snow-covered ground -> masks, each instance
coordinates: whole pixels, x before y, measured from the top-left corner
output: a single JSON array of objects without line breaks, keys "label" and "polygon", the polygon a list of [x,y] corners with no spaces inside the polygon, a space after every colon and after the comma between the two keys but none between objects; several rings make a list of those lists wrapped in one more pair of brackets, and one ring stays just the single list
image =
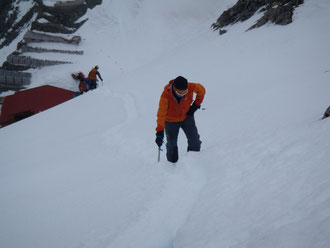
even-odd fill
[{"label": "snow-covered ground", "polygon": [[[330,119],[319,120],[330,103],[330,34],[328,30],[330,5],[328,0],[308,0],[295,11],[293,24],[285,26],[268,25],[245,33],[258,17],[230,26],[227,34],[220,36],[209,28],[222,12],[236,1],[150,0],[114,0],[104,2],[87,13],[89,20],[77,33],[83,37],[82,44],[74,49],[84,50],[84,55],[52,55],[70,57],[74,63],[33,70],[33,87],[46,83],[65,88],[77,90],[77,84],[69,74],[80,70],[86,74],[94,65],[99,65],[104,82],[99,88],[63,104],[0,130],[0,217],[0,247],[13,248],[109,248],[148,247],[170,248],[230,248],[330,248]],[[202,152],[187,154],[185,136],[180,132],[179,141],[180,160],[176,165],[167,162],[163,151],[158,164],[155,138],[156,114],[160,95],[165,83],[179,75],[185,76],[189,81],[202,83],[207,91],[203,107],[195,115],[202,141]]]}]

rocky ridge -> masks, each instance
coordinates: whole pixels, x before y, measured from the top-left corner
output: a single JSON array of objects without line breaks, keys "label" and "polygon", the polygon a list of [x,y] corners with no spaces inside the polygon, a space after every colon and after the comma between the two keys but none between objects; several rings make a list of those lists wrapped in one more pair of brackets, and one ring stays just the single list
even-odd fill
[{"label": "rocky ridge", "polygon": [[235,5],[222,13],[215,23],[211,25],[212,29],[219,30],[219,33],[222,34],[228,32],[223,28],[231,24],[234,24],[238,22],[242,22],[250,18],[256,13],[264,13],[262,17],[253,25],[246,31],[256,28],[260,27],[270,22],[280,25],[286,25],[292,22],[292,18],[294,11],[294,9],[304,2],[304,0],[239,0]]},{"label": "rocky ridge", "polygon": [[[31,30],[46,32],[66,34],[72,34],[87,21],[87,19],[77,22],[78,19],[84,16],[88,8],[92,8],[102,3],[102,0],[84,0],[64,1],[55,3],[54,6],[46,6],[42,0],[35,0],[31,1],[21,0],[2,0],[0,4],[0,49],[9,44],[28,26],[30,26]],[[31,2],[30,7],[25,13],[20,13],[20,4],[30,2]]]}]

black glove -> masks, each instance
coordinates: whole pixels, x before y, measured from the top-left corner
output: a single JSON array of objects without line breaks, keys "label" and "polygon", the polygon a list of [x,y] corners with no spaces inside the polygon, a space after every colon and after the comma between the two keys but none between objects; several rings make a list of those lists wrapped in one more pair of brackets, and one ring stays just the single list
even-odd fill
[{"label": "black glove", "polygon": [[155,141],[159,148],[160,147],[161,147],[163,143],[164,137],[164,131],[158,131],[156,134],[156,139]]},{"label": "black glove", "polygon": [[196,110],[200,108],[200,106],[197,106],[195,103],[195,101],[190,107],[186,114],[187,115],[193,115],[194,114]]}]

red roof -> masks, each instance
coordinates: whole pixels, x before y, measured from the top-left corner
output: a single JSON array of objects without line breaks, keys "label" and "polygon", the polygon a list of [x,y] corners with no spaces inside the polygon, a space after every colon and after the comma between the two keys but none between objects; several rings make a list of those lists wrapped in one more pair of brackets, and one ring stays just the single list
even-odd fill
[{"label": "red roof", "polygon": [[7,96],[4,101],[2,106],[0,120],[0,125],[3,126],[7,125],[24,118],[45,110],[69,100],[73,98],[75,94],[75,92],[68,90],[48,85],[38,87],[16,92],[14,95]]}]

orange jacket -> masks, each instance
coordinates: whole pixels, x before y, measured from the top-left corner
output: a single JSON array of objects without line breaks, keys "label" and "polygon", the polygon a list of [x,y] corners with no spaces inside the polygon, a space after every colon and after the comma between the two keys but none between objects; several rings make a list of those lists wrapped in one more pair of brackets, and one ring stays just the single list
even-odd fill
[{"label": "orange jacket", "polygon": [[99,75],[99,73],[97,69],[95,68],[94,68],[89,72],[88,79],[98,80],[97,79],[97,75]]},{"label": "orange jacket", "polygon": [[172,86],[173,80],[171,80],[165,87],[163,92],[160,98],[158,111],[157,114],[157,124],[156,131],[163,131],[165,127],[165,122],[180,122],[184,120],[187,116],[186,114],[190,107],[193,101],[193,94],[196,93],[195,104],[198,106],[200,106],[203,100],[205,93],[205,88],[201,84],[197,83],[188,83],[188,92],[180,102],[179,104],[176,99],[173,95]]}]

